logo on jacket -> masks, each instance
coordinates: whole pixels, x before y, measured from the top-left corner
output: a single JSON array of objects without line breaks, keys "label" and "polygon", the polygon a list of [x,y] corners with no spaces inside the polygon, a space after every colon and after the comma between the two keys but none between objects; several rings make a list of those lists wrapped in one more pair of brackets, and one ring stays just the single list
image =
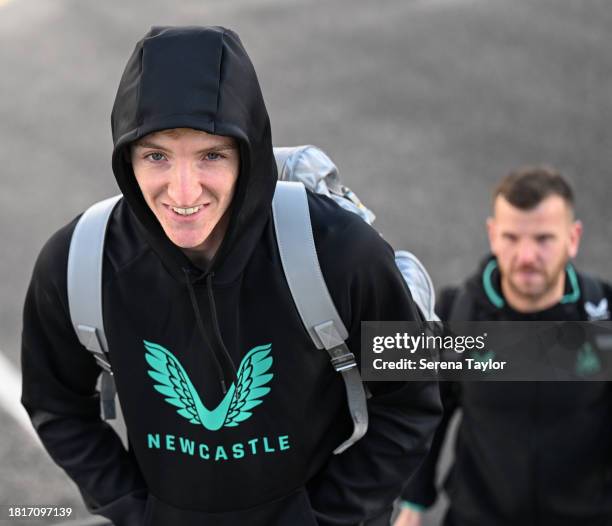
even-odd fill
[{"label": "logo on jacket", "polygon": [[596,374],[600,372],[602,368],[601,362],[595,350],[591,344],[587,342],[579,349],[576,362],[576,373],[580,376],[587,376]]},{"label": "logo on jacket", "polygon": [[610,318],[610,314],[608,306],[608,302],[607,298],[603,298],[597,305],[588,301],[585,303],[584,307],[589,319],[589,321],[606,320]]},{"label": "logo on jacket", "polygon": [[252,416],[252,409],[262,403],[262,398],[270,392],[270,388],[266,386],[274,376],[268,372],[272,365],[271,344],[254,347],[242,359],[237,374],[237,382],[232,383],[221,402],[212,411],[205,407],[182,365],[172,353],[161,345],[144,341],[146,361],[152,369],[147,372],[155,382],[154,389],[166,397],[165,401],[177,408],[177,413],[193,424],[200,424],[210,431],[218,430],[223,427],[235,427]]}]

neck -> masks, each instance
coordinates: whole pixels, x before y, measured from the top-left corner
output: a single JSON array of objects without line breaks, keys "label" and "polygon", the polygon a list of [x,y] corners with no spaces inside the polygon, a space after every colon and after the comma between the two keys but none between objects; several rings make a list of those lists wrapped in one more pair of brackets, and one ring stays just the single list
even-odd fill
[{"label": "neck", "polygon": [[523,295],[516,292],[509,284],[507,278],[502,278],[501,283],[501,287],[504,298],[510,307],[518,312],[525,313],[531,313],[541,311],[552,307],[560,302],[564,294],[565,288],[565,279],[566,281],[565,271],[563,271],[554,286],[538,297],[532,297]]},{"label": "neck", "polygon": [[198,267],[202,269],[206,269],[212,259],[213,254],[209,256],[207,252],[202,250],[202,248],[197,247],[195,248],[183,248],[182,250],[192,263],[193,263]]}]

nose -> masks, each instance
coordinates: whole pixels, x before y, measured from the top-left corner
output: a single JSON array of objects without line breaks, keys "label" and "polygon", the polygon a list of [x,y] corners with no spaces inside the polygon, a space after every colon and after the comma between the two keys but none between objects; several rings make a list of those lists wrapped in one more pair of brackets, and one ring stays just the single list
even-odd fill
[{"label": "nose", "polygon": [[179,162],[172,168],[167,189],[167,193],[174,205],[182,207],[188,207],[197,205],[200,197],[202,193],[202,189],[200,184],[198,175],[189,162]]},{"label": "nose", "polygon": [[519,266],[526,265],[530,265],[536,262],[537,258],[537,248],[535,243],[527,239],[523,239],[519,244],[517,252],[517,263]]}]

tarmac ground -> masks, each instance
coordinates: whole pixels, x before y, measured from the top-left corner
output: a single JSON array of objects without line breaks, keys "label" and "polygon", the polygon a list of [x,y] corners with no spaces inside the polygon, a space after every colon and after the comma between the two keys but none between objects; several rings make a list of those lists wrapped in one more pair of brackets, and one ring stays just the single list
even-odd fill
[{"label": "tarmac ground", "polygon": [[[609,205],[612,158],[612,88],[610,42],[612,11],[607,0],[391,0],[382,3],[360,0],[272,0],[215,2],[211,0],[162,1],[0,0],[0,157],[4,189],[0,194],[0,237],[4,248],[1,260],[0,350],[7,363],[0,362],[0,505],[42,504],[73,507],[72,519],[88,517],[75,486],[50,459],[26,427],[12,382],[18,378],[22,303],[36,255],[50,235],[93,202],[118,192],[110,168],[110,112],[118,80],[133,46],[151,25],[209,24],[230,26],[239,33],[256,66],[271,118],[275,145],[317,144],[332,156],[348,184],[378,216],[376,225],[395,248],[413,251],[429,270],[437,287],[463,280],[487,249],[484,225],[491,187],[501,176],[520,165],[546,163],[559,168],[576,186],[579,216],[586,226],[578,266],[610,280],[609,254],[612,235],[612,209]],[[427,516],[427,526],[438,524],[439,507]]]}]

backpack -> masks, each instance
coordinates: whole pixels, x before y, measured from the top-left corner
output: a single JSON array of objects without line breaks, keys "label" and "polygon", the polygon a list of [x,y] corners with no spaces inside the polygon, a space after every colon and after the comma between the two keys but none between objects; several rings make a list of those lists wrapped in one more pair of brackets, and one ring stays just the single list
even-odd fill
[{"label": "backpack", "polygon": [[[279,180],[301,182],[311,192],[324,195],[332,199],[341,207],[360,216],[367,224],[372,225],[376,217],[372,211],[365,207],[354,192],[342,184],[337,167],[325,153],[317,147],[308,145],[293,147],[278,147],[273,149],[277,163]],[[409,251],[395,251],[395,261],[411,293],[425,320],[430,321],[440,321],[434,310],[435,304],[435,290],[428,272],[415,255]]]},{"label": "backpack", "polygon": [[[352,435],[334,450],[335,455],[341,453],[361,438],[367,432],[368,416],[365,390],[354,356],[345,343],[348,333],[337,312],[321,273],[314,243],[309,214],[306,189],[328,196],[342,207],[357,214],[371,225],[375,215],[363,205],[352,191],[341,184],[337,168],[325,153],[312,145],[274,149],[279,177],[272,204],[274,224],[283,269],[295,304],[304,325],[317,349],[326,349],[335,370],[342,375],[353,425]],[[105,421],[116,418],[115,398],[116,392],[105,333],[102,311],[102,269],[106,228],[113,209],[122,196],[118,195],[92,205],[79,219],[72,236],[68,259],[67,282],[69,307],[72,323],[81,344],[91,352],[102,371],[98,388],[100,393],[101,415]],[[416,257],[408,251],[396,252],[396,262],[423,316],[427,319],[437,319],[434,312],[434,289],[428,274]],[[125,429],[120,425],[117,430],[126,444]]]}]

